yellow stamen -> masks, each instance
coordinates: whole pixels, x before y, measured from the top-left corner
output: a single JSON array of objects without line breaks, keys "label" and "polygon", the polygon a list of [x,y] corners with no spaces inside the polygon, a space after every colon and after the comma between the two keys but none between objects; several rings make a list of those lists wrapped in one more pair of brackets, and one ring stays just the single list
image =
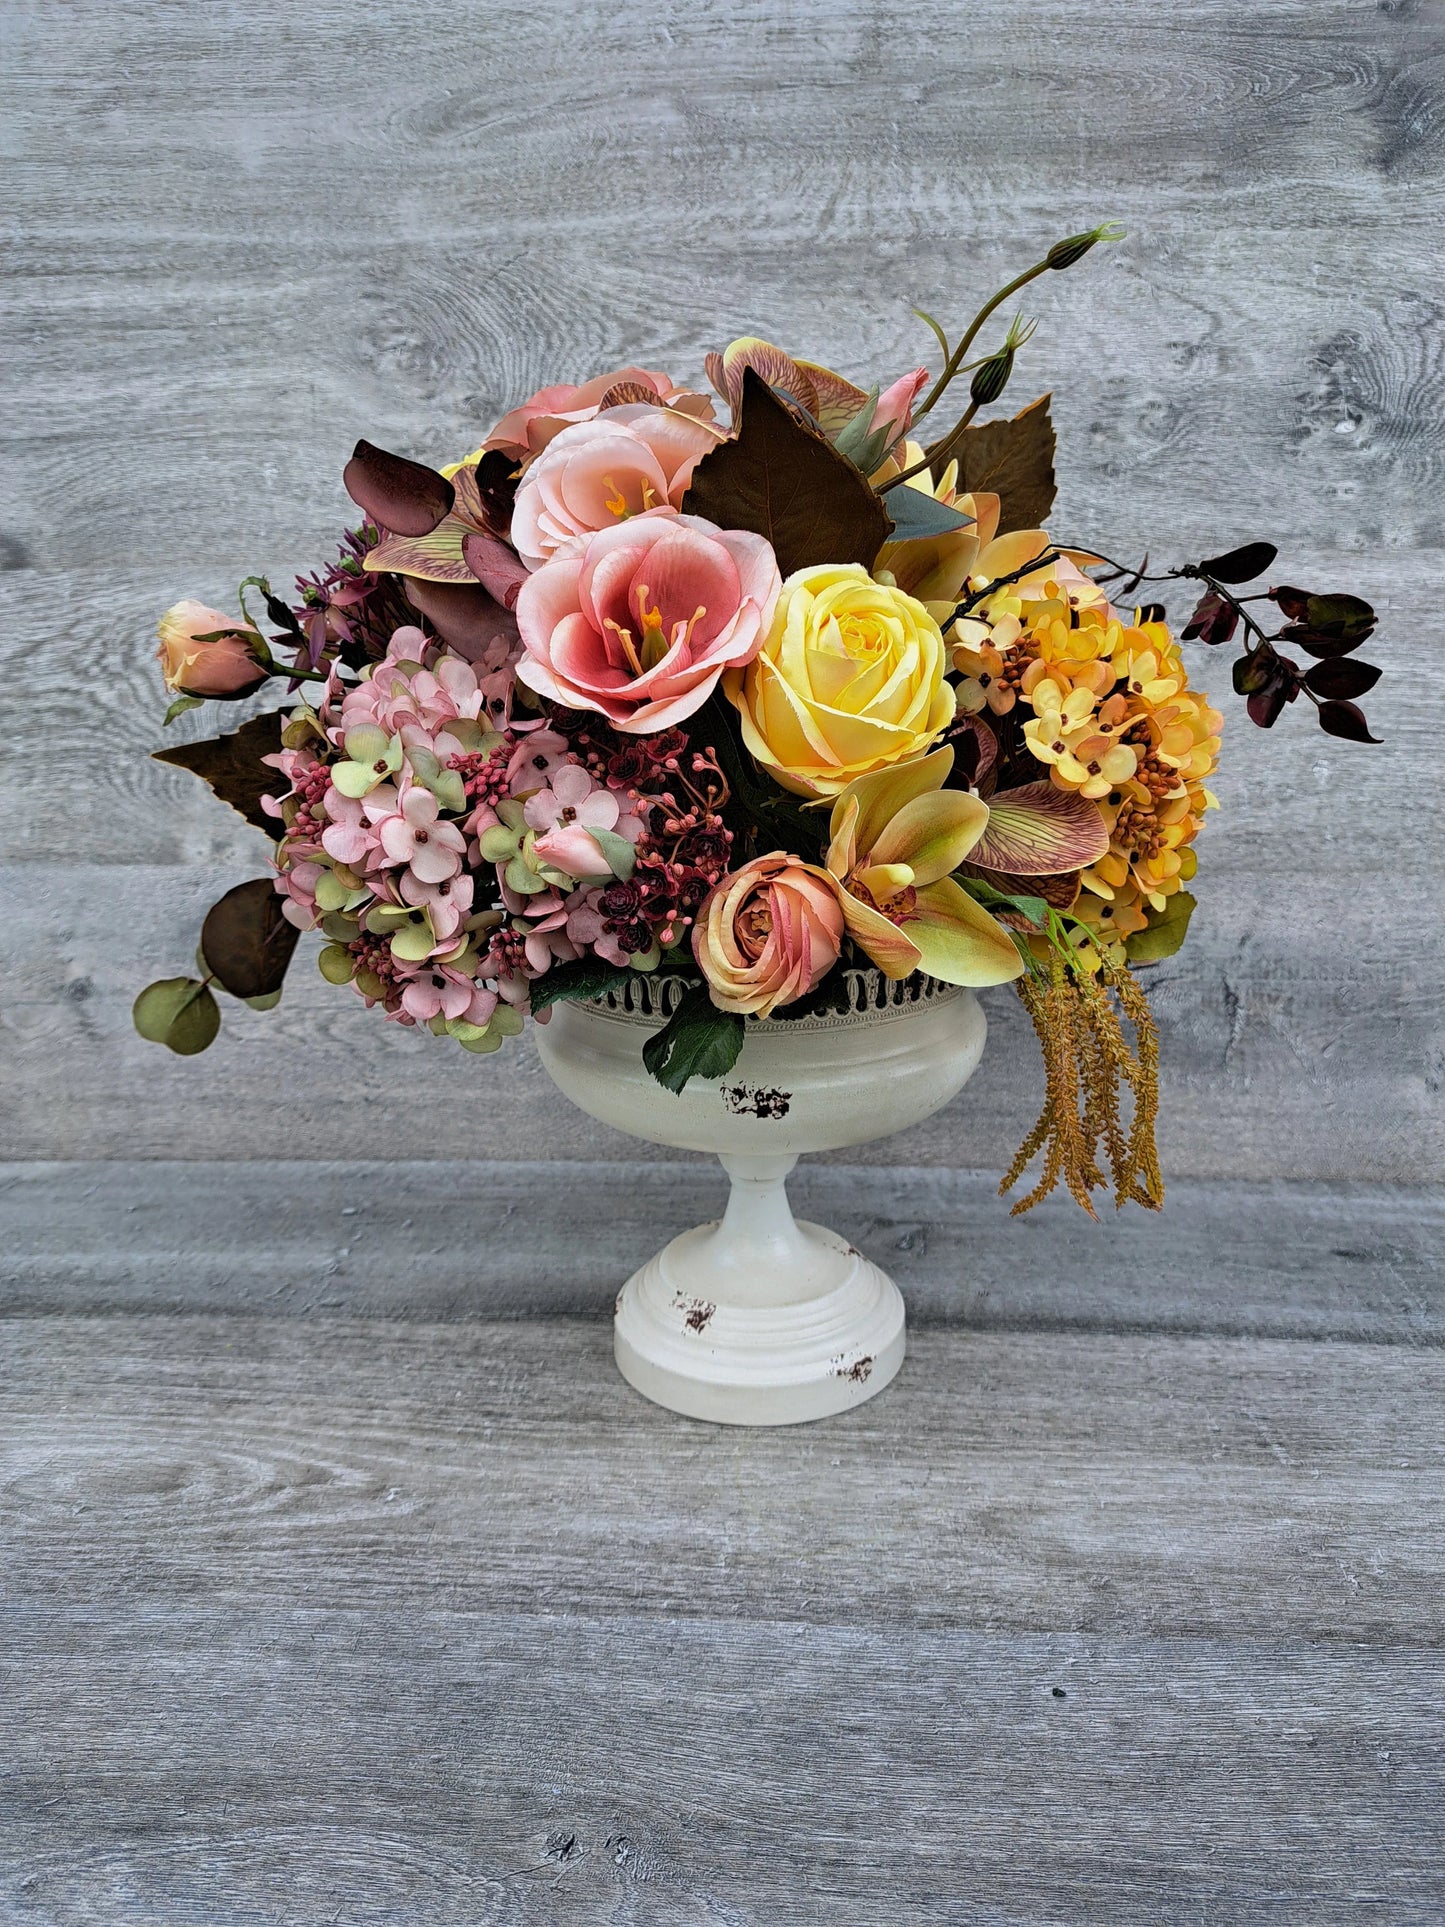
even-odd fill
[{"label": "yellow stamen", "polygon": [[610,618],[604,618],[604,627],[613,632],[634,676],[640,676],[644,671],[630,630]]}]

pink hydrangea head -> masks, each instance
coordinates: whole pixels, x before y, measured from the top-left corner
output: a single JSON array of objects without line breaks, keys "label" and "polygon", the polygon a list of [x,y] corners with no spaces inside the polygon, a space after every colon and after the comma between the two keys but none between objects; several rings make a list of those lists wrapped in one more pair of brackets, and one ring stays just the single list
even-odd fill
[{"label": "pink hydrangea head", "polygon": [[837,881],[826,871],[805,863],[783,851],[757,858],[722,879],[700,906],[693,933],[693,955],[708,983],[713,1001],[724,1009],[763,1017],[812,990],[838,960],[845,927]]},{"label": "pink hydrangea head", "polygon": [[411,786],[401,798],[399,808],[378,825],[381,847],[391,862],[406,865],[421,884],[436,884],[456,876],[461,869],[466,847],[465,836],[454,823],[440,821],[437,797],[421,786]]},{"label": "pink hydrangea head", "polygon": [[766,539],[746,531],[721,530],[704,519],[657,508],[600,532],[581,548],[540,567],[523,588],[517,611],[525,652],[516,673],[527,688],[568,708],[598,711],[624,733],[649,734],[670,727],[702,707],[725,669],[745,665],[757,654],[782,586],[776,559]]},{"label": "pink hydrangea head", "polygon": [[573,542],[658,507],[679,507],[698,460],[721,439],[721,432],[692,418],[661,408],[635,404],[611,409],[603,416],[567,427],[552,441],[525,474],[515,497],[510,538],[527,569],[534,569]]},{"label": "pink hydrangea head", "polygon": [[711,398],[677,387],[666,374],[629,366],[594,378],[580,385],[557,384],[545,387],[500,419],[484,445],[485,450],[497,449],[524,461],[538,455],[562,430],[575,423],[590,420],[620,404],[665,403],[677,412],[703,420],[712,420]]}]

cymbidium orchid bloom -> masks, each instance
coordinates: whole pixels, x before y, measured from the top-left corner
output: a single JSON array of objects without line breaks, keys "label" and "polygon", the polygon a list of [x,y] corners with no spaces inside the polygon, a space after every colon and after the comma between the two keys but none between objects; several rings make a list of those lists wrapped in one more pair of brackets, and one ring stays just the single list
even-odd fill
[{"label": "cymbidium orchid bloom", "polygon": [[951,747],[914,761],[855,779],[837,798],[831,816],[826,868],[838,880],[847,932],[887,977],[901,980],[919,969],[942,981],[976,987],[1010,981],[1025,967],[1012,938],[952,877],[986,831],[990,810],[982,798],[943,786],[954,762]]}]

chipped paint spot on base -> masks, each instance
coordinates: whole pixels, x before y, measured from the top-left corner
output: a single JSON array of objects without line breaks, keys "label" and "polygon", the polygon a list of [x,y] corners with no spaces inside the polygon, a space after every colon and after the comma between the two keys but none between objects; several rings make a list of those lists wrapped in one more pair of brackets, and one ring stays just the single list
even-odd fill
[{"label": "chipped paint spot on base", "polygon": [[860,1357],[851,1364],[845,1364],[841,1359],[834,1367],[834,1375],[861,1384],[866,1382],[872,1373],[874,1361],[872,1355]]},{"label": "chipped paint spot on base", "polygon": [[685,1327],[695,1333],[702,1333],[716,1312],[716,1303],[696,1298],[688,1299],[678,1292],[673,1303],[684,1312],[683,1322]]}]

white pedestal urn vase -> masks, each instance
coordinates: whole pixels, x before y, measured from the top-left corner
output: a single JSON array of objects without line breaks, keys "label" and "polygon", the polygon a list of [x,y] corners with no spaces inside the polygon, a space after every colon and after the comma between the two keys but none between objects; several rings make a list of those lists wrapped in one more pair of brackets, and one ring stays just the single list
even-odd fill
[{"label": "white pedestal urn vase", "polygon": [[903,1363],[905,1307],[894,1281],[835,1232],[792,1218],[784,1184],[799,1155],[865,1143],[925,1120],[958,1093],[980,1060],[987,1030],[983,1012],[972,991],[917,977],[894,984],[870,969],[843,972],[847,1008],[834,1015],[748,1020],[746,1040],[733,1069],[721,1080],[692,1079],[679,1096],[658,1085],[642,1064],[642,1045],[667,1019],[680,992],[676,980],[640,977],[593,1003],[559,1003],[535,1033],[542,1061],[560,1090],[578,1107],[607,1125],[658,1144],[718,1154],[732,1181],[725,1217],[678,1236],[630,1278],[616,1301],[615,1356],[623,1376],[650,1400],[692,1417],[733,1424],[788,1424],[822,1417],[862,1403],[888,1384]]}]

